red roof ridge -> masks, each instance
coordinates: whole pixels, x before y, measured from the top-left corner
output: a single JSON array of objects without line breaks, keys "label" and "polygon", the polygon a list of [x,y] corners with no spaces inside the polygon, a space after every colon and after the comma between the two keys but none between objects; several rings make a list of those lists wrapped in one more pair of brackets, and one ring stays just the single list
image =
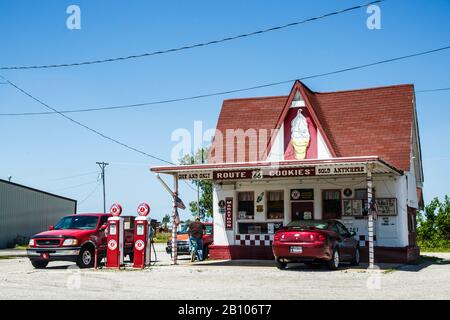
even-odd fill
[{"label": "red roof ridge", "polygon": [[414,87],[414,84],[398,84],[396,85],[391,85],[374,87],[360,88],[356,89],[342,90],[334,91],[320,92],[310,91],[314,94],[318,94],[322,95],[327,94],[346,93],[350,92],[367,91],[385,89],[389,88],[408,87]]}]

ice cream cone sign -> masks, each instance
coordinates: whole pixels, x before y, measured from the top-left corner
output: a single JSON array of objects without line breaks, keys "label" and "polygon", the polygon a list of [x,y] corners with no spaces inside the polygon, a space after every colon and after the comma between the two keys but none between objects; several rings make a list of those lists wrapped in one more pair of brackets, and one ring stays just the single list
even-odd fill
[{"label": "ice cream cone sign", "polygon": [[302,160],[300,159],[305,159],[308,146],[310,142],[310,136],[308,128],[308,124],[306,119],[301,112],[301,108],[298,109],[297,116],[291,121],[291,143],[293,146],[295,159]]}]

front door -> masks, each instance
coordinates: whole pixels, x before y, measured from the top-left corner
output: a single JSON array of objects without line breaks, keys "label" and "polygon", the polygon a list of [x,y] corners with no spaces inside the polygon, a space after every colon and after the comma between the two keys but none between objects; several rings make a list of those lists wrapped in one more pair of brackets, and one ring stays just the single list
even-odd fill
[{"label": "front door", "polygon": [[314,207],[313,202],[291,202],[291,221],[310,219],[314,219]]}]

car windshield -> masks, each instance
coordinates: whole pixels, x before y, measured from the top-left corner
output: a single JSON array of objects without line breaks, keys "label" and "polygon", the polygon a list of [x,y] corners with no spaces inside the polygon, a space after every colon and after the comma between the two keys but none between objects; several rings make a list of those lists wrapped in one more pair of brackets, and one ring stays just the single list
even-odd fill
[{"label": "car windshield", "polygon": [[328,229],[328,222],[315,220],[302,220],[298,221],[293,221],[286,225],[286,227],[300,229],[317,229],[324,230]]},{"label": "car windshield", "polygon": [[92,230],[96,228],[98,220],[98,217],[94,216],[68,216],[70,217],[65,217],[60,220],[55,226],[54,229],[57,230],[75,229],[88,230]]}]

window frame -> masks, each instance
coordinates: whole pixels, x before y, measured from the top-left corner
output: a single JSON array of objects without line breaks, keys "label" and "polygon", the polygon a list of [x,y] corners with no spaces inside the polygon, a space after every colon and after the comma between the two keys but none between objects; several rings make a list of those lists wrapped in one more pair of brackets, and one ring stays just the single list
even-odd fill
[{"label": "window frame", "polygon": [[[322,211],[322,219],[341,219],[342,217],[342,210],[343,212],[342,203],[342,198],[343,200],[342,194],[342,190],[340,189],[322,189],[321,191],[322,195],[321,199]],[[324,207],[325,195],[326,192],[331,192],[331,191],[335,192],[339,192],[339,199],[334,201],[337,201],[339,204],[339,208],[340,208],[339,212],[336,213],[336,216],[331,218],[329,217],[326,218],[324,217],[325,213]]]},{"label": "window frame", "polygon": [[[256,208],[255,203],[255,191],[253,190],[251,191],[238,191],[237,194],[237,204],[236,221],[254,221],[255,219],[256,214],[255,213]],[[251,193],[253,194],[252,207],[253,208],[252,212],[253,218],[240,218],[239,215],[240,210],[239,209],[240,204],[239,195],[241,193]],[[243,201],[246,202],[251,202],[249,201]]]},{"label": "window frame", "polygon": [[[271,190],[265,191],[266,197],[266,220],[271,221],[283,221],[285,217],[285,194],[284,190],[280,189],[278,190]],[[270,218],[269,215],[269,204],[270,200],[269,195],[272,192],[281,192],[282,196],[282,200],[277,200],[282,202],[282,217],[280,218]]]}]

